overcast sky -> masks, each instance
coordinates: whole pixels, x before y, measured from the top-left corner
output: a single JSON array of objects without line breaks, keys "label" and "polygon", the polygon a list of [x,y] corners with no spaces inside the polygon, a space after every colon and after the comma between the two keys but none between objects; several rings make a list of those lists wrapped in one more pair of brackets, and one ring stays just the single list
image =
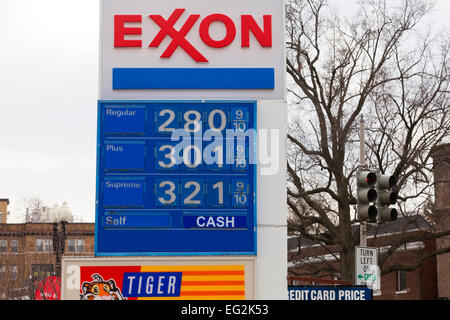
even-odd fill
[{"label": "overcast sky", "polygon": [[[96,111],[98,95],[98,72],[99,6],[97,0],[0,0],[0,198],[10,198],[11,222],[21,222],[24,205],[23,199],[35,196],[41,198],[49,206],[67,201],[75,216],[92,223],[95,218]],[[439,28],[450,28],[450,0],[440,0],[430,19]],[[355,7],[352,0],[331,0],[344,13],[352,12]]]}]

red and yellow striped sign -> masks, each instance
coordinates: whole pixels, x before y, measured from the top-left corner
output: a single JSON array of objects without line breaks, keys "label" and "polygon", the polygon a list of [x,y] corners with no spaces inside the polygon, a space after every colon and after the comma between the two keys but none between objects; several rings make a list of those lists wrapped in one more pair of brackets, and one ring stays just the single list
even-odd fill
[{"label": "red and yellow striped sign", "polygon": [[[166,299],[193,300],[199,299],[204,300],[245,300],[245,273],[244,266],[225,266],[168,266],[162,267],[148,266],[140,268],[142,272],[182,272],[182,277],[180,297]],[[153,299],[151,298],[138,298],[141,299]]]}]

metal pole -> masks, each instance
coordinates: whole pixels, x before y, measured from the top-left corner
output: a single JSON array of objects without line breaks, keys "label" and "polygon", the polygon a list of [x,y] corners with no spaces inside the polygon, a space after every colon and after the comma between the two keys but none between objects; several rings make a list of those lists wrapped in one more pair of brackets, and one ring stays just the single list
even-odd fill
[{"label": "metal pole", "polygon": [[363,115],[361,115],[360,120],[360,168],[361,170],[365,169],[366,164],[365,163],[365,121]]},{"label": "metal pole", "polygon": [[[366,169],[365,156],[365,121],[363,115],[361,115],[360,120],[360,170],[362,170]],[[360,224],[360,246],[365,247],[367,246],[367,241],[366,237],[367,231],[367,225],[365,221],[361,221]]]}]

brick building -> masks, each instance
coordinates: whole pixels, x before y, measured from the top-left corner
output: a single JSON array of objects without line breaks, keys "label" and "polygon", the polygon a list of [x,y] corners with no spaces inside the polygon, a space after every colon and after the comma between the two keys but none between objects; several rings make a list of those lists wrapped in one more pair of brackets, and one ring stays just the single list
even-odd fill
[{"label": "brick building", "polygon": [[47,223],[26,223],[22,224],[0,224],[0,299],[33,299],[38,283],[44,281],[50,276],[58,274],[59,263],[57,257],[64,255],[68,256],[75,255],[92,256],[94,252],[94,223],[68,223],[61,229],[61,224]]},{"label": "brick building", "polygon": [[8,208],[9,203],[9,199],[0,199],[0,223],[6,223],[7,221],[7,216],[9,215]]},{"label": "brick building", "polygon": [[[395,240],[406,235],[410,237],[434,233],[434,228],[421,216],[406,218],[401,218],[396,221],[369,228],[367,235],[367,246],[379,248],[379,263],[385,266],[391,266],[395,264],[405,265],[412,265],[421,257],[427,253],[435,251],[436,247],[436,240],[430,240],[412,241],[398,248],[394,254],[384,263],[383,256]],[[339,266],[335,259],[339,257],[339,247],[328,247],[305,238],[291,237],[288,241],[288,275],[303,276],[303,281],[296,281],[295,285],[305,285],[324,284],[323,279],[341,280],[339,270]],[[408,272],[402,271],[395,271],[381,277],[381,295],[373,297],[382,300],[433,300],[438,298],[437,287],[436,257],[431,257],[420,263],[416,270]],[[359,226],[353,226],[353,232],[359,232]],[[337,280],[336,284],[341,283]]]}]

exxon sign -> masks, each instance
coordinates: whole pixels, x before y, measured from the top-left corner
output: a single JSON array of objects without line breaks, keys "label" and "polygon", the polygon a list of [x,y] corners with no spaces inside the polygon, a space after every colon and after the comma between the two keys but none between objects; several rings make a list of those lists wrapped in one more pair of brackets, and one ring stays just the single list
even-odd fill
[{"label": "exxon sign", "polygon": [[101,99],[200,99],[256,99],[285,100],[285,81],[283,1],[277,0],[229,0],[225,1],[195,0],[186,1],[174,0],[161,1],[153,0],[103,0],[101,11]]},{"label": "exxon sign", "polygon": [[[186,10],[187,9],[181,8],[174,10],[167,20],[162,15],[148,15],[159,27],[160,31],[148,46],[155,48],[159,47],[166,36],[170,36],[172,40],[161,56],[161,58],[170,58],[178,47],[182,48],[195,62],[208,62],[208,59],[201,54],[186,38],[187,34],[191,31],[201,15],[195,14],[191,14],[184,22],[180,30],[176,30],[174,26]],[[213,48],[223,48],[228,46],[236,39],[236,26],[233,20],[228,16],[224,14],[210,14],[203,19],[199,25],[198,34],[204,44]],[[263,15],[264,25],[263,29],[259,26],[252,15],[241,15],[241,47],[250,47],[250,33],[251,31],[259,43],[263,47],[272,47],[272,15]],[[135,22],[141,24],[142,22],[142,15],[114,15],[114,47],[142,47],[142,40],[126,40],[124,35],[142,35],[142,27],[125,27],[125,23]],[[210,32],[211,25],[216,22],[223,23],[225,30],[225,34],[223,38],[219,40],[214,40]]]}]

